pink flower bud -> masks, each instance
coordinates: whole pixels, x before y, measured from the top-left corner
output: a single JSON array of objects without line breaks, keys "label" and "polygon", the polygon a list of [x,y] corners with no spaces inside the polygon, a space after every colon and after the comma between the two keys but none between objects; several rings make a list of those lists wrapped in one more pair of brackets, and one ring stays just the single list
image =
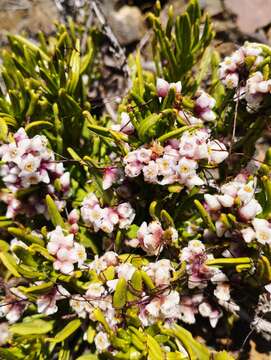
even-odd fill
[{"label": "pink flower bud", "polygon": [[68,216],[68,220],[69,224],[74,224],[78,222],[80,217],[79,213],[77,209],[73,209]]},{"label": "pink flower bud", "polygon": [[62,187],[62,190],[65,192],[69,190],[70,184],[70,176],[69,172],[65,172],[60,178],[60,182]]},{"label": "pink flower bud", "polygon": [[170,86],[170,84],[165,80],[161,78],[159,78],[158,77],[156,86],[157,88],[157,93],[159,97],[165,97],[168,93]]},{"label": "pink flower bud", "polygon": [[70,233],[76,235],[78,233],[79,229],[79,227],[77,223],[73,223],[75,224],[72,224],[69,230]]},{"label": "pink flower bud", "polygon": [[110,188],[117,179],[118,175],[119,172],[117,168],[112,167],[108,167],[104,169],[103,183],[102,184],[104,190],[106,190]]}]

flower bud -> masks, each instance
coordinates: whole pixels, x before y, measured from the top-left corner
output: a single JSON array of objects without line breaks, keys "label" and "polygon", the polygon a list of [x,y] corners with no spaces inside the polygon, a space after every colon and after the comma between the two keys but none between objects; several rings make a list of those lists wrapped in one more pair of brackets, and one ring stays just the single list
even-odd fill
[{"label": "flower bud", "polygon": [[165,97],[168,93],[170,86],[170,84],[165,80],[161,78],[159,78],[158,77],[156,86],[157,88],[157,93],[159,97]]}]

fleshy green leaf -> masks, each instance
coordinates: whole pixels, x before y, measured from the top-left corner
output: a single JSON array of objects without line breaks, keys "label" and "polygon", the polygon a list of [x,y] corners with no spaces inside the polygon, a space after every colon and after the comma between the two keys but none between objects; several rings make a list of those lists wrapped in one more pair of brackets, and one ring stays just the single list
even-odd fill
[{"label": "fleshy green leaf", "polygon": [[118,281],[113,297],[113,306],[116,308],[122,308],[125,306],[127,298],[127,283],[125,279],[126,278],[121,277]]},{"label": "fleshy green leaf", "polygon": [[46,202],[50,218],[55,227],[56,225],[62,226],[60,227],[65,228],[65,224],[54,201],[53,200],[50,196],[51,195],[47,195],[46,198]]},{"label": "fleshy green leaf", "polygon": [[51,331],[53,327],[53,323],[48,321],[46,321],[39,319],[35,319],[27,322],[18,323],[10,326],[10,331],[14,334],[23,336],[32,335],[40,335],[45,334]]},{"label": "fleshy green leaf", "polygon": [[56,334],[54,338],[48,338],[48,342],[49,341],[53,343],[58,343],[63,341],[73,334],[81,325],[81,321],[79,319],[75,319],[68,323],[61,331]]}]

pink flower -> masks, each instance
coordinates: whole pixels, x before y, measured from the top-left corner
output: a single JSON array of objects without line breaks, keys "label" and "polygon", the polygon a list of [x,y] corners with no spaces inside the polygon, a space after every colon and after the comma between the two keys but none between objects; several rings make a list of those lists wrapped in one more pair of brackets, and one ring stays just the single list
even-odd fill
[{"label": "pink flower", "polygon": [[217,199],[222,206],[225,207],[232,207],[234,204],[234,198],[231,196],[226,194],[224,195],[217,195]]},{"label": "pink flower", "polygon": [[143,167],[142,163],[138,161],[133,162],[129,163],[125,166],[125,174],[129,177],[135,177],[139,176]]},{"label": "pink flower", "polygon": [[246,228],[241,230],[241,231],[243,238],[245,241],[245,242],[249,243],[253,240],[255,239],[255,234],[254,230],[250,227]]},{"label": "pink flower", "polygon": [[170,284],[171,276],[171,271],[173,271],[173,269],[171,265],[170,260],[166,259],[162,259],[154,263],[150,263],[142,269],[153,279],[155,285],[158,286],[164,285],[168,285]]},{"label": "pink flower", "polygon": [[14,323],[19,320],[21,316],[26,309],[28,305],[27,299],[25,295],[20,292],[17,288],[9,288],[8,292],[1,302],[0,303],[0,317],[5,317],[10,324]]},{"label": "pink flower", "polygon": [[62,228],[58,225],[55,230],[50,232],[48,235],[49,241],[47,245],[47,248],[50,254],[54,255],[56,258],[53,265],[55,270],[58,270],[65,274],[70,274],[74,269],[74,264],[77,263],[81,267],[86,258],[86,254],[85,250],[83,246],[74,242],[74,235],[72,234],[65,235]]},{"label": "pink flower", "polygon": [[162,251],[165,244],[173,242],[177,240],[178,236],[176,229],[170,227],[164,231],[159,221],[153,221],[148,224],[145,222],[143,222],[138,230],[137,234],[137,238],[126,243],[129,245],[135,247],[140,246],[149,255],[157,255],[161,251]]},{"label": "pink flower", "polygon": [[137,159],[140,163],[148,164],[151,159],[152,151],[149,149],[147,149],[143,147],[144,148],[141,148],[136,151]]},{"label": "pink flower", "polygon": [[151,160],[147,166],[144,166],[143,170],[144,178],[146,182],[155,183],[157,182],[158,170],[158,166],[156,162]]},{"label": "pink flower", "polygon": [[106,190],[110,188],[114,183],[116,183],[120,176],[120,172],[118,168],[114,167],[106,167],[104,170],[103,181],[102,185],[104,190]]},{"label": "pink flower", "polygon": [[56,301],[63,299],[71,294],[68,291],[60,285],[57,285],[57,287],[54,287],[48,294],[39,296],[37,300],[37,307],[38,313],[42,313],[48,316],[53,314],[57,312],[58,311],[58,307],[56,303]]},{"label": "pink flower", "polygon": [[180,256],[180,260],[186,262],[186,266],[187,272],[189,276],[188,281],[188,287],[191,289],[198,287],[199,288],[203,288],[207,286],[207,282],[212,278],[216,271],[216,270],[210,267],[205,265],[205,261],[210,257],[205,252],[205,246],[201,241],[197,240],[192,240],[188,242],[188,246],[183,248]]},{"label": "pink flower", "polygon": [[126,202],[124,203],[122,203],[117,206],[116,210],[119,216],[119,228],[121,229],[125,229],[129,227],[129,225],[131,225],[136,215],[134,210],[130,204],[131,203]]}]

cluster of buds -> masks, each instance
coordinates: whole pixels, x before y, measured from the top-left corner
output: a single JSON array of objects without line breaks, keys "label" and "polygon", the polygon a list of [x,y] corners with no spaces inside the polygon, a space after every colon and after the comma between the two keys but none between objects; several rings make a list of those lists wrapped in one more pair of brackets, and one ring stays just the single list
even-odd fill
[{"label": "cluster of buds", "polygon": [[82,203],[81,211],[81,215],[84,222],[88,225],[92,227],[95,232],[101,230],[107,233],[111,233],[114,231],[114,227],[117,226],[121,229],[126,229],[133,221],[135,217],[135,211],[128,202],[122,203],[114,207],[101,207],[98,199],[93,192],[85,197]]},{"label": "cluster of buds", "polygon": [[265,78],[264,74],[258,69],[260,64],[264,61],[264,56],[262,47],[256,44],[246,43],[246,44],[233,53],[231,56],[225,58],[223,62],[220,65],[220,78],[227,88],[233,89],[237,89],[236,94],[236,99],[245,99],[247,103],[247,111],[252,112],[257,111],[260,106],[265,94],[270,93],[271,89],[271,80]]},{"label": "cluster of buds", "polygon": [[64,168],[62,162],[56,162],[53,151],[48,148],[48,142],[46,136],[37,135],[32,138],[28,137],[24,129],[20,128],[14,135],[14,142],[0,146],[0,157],[4,164],[0,169],[0,175],[7,188],[15,192],[20,189],[26,189],[30,187],[41,183],[48,184],[58,178],[66,183],[66,174],[64,177]]},{"label": "cluster of buds", "polygon": [[176,94],[180,94],[182,90],[182,86],[181,81],[176,82],[174,83],[170,83],[165,80],[161,78],[158,78],[157,81],[156,85],[157,91],[157,95],[162,98],[166,97],[170,89],[172,88],[175,90]]},{"label": "cluster of buds", "polygon": [[79,211],[77,209],[73,209],[68,215],[68,222],[70,225],[70,227],[69,232],[75,235],[78,233],[79,229],[78,220],[79,222],[80,216]]},{"label": "cluster of buds", "polygon": [[149,255],[157,255],[163,250],[164,246],[173,242],[177,241],[178,237],[178,233],[176,229],[172,227],[170,227],[165,230],[162,227],[161,223],[157,221],[153,221],[148,224],[145,222],[142,223],[137,232],[137,238],[127,241],[127,245],[134,247],[140,247]]},{"label": "cluster of buds", "polygon": [[262,208],[259,202],[255,198],[256,186],[256,182],[254,179],[250,180],[246,175],[240,174],[232,181],[221,186],[220,190],[221,194],[205,194],[204,197],[206,203],[206,207],[210,212],[212,218],[215,222],[217,236],[222,237],[227,230],[227,228],[220,218],[220,214],[223,209],[230,209],[238,216],[240,220],[245,222],[252,221],[256,216],[262,212]]},{"label": "cluster of buds", "polygon": [[208,122],[212,122],[216,119],[216,115],[214,111],[212,109],[215,107],[216,103],[215,99],[208,94],[204,91],[202,90],[198,90],[196,94],[196,97],[194,111],[195,115],[204,121]]},{"label": "cluster of buds", "polygon": [[[196,98],[195,102],[194,111],[195,115],[199,118],[192,117],[191,124],[200,123],[203,121],[212,122],[216,119],[216,115],[212,109],[214,108],[216,103],[215,99],[202,90],[198,90],[196,94]],[[168,83],[165,79],[158,78],[156,86],[158,96],[162,98],[166,97],[170,89],[174,87],[176,94],[181,94],[182,86],[181,82],[179,81],[175,83]],[[181,118],[184,112],[180,111]]]},{"label": "cluster of buds", "polygon": [[129,177],[138,177],[142,171],[145,182],[166,185],[176,183],[183,184],[189,188],[203,185],[204,181],[199,177],[196,170],[198,169],[200,160],[204,160],[213,165],[217,165],[227,158],[228,153],[224,144],[217,140],[210,140],[210,134],[205,128],[194,132],[185,132],[179,140],[175,139],[169,141],[165,147],[155,143],[149,148],[145,146],[133,151],[129,152],[124,159],[125,167],[125,174]]},{"label": "cluster of buds", "polygon": [[61,272],[65,274],[69,274],[73,272],[74,268],[74,264],[77,263],[78,267],[82,267],[87,257],[86,252],[84,246],[74,241],[74,235],[72,234],[65,235],[62,228],[57,225],[56,229],[48,233],[48,237],[49,241],[47,245],[47,248],[50,254],[54,255],[56,259],[53,265],[55,270],[59,270]]},{"label": "cluster of buds", "polygon": [[226,277],[219,269],[212,267],[206,265],[205,262],[213,258],[213,254],[207,254],[206,252],[205,245],[201,241],[197,240],[192,240],[188,242],[188,246],[183,248],[180,255],[180,260],[186,262],[186,269],[188,276],[188,286],[190,289],[197,288],[204,289],[208,284],[209,280],[216,282],[218,278],[221,281],[226,281],[227,279]]}]

